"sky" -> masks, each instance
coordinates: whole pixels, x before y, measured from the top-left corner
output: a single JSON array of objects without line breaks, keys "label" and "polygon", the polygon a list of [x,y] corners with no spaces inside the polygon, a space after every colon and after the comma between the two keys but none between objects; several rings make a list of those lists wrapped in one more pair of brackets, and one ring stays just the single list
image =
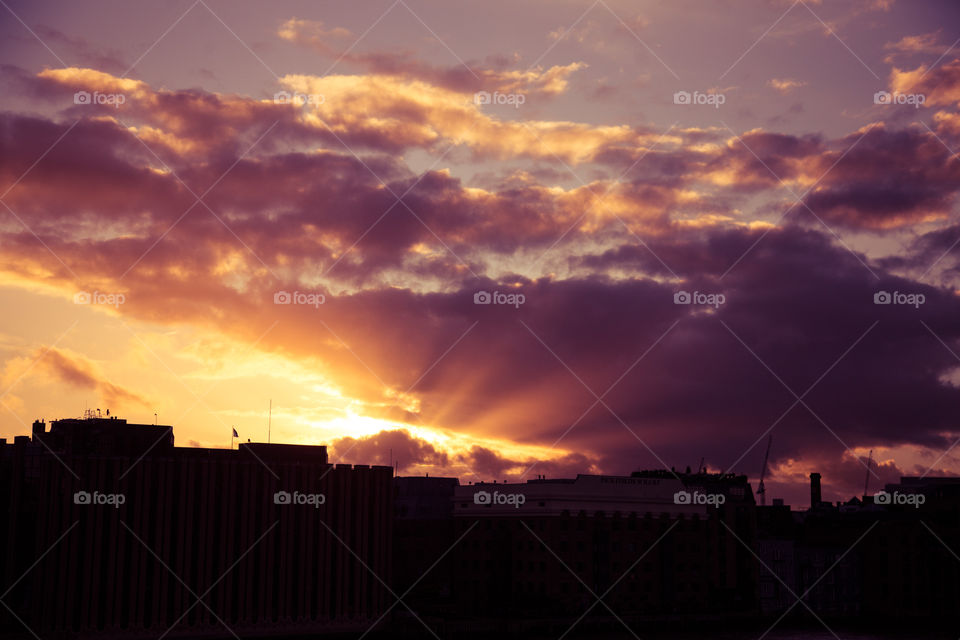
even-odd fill
[{"label": "sky", "polygon": [[28,433],[32,420],[74,417],[96,408],[135,422],[171,424],[179,446],[229,447],[234,427],[242,440],[326,444],[334,462],[396,464],[401,474],[456,475],[465,483],[691,466],[758,477],[770,441],[766,494],[805,507],[809,473],[822,473],[825,499],[843,500],[908,475],[960,474],[960,298],[960,223],[960,5],[944,0],[644,0],[277,2],[194,0],[148,3],[1,0],[0,10],[0,438]]}]

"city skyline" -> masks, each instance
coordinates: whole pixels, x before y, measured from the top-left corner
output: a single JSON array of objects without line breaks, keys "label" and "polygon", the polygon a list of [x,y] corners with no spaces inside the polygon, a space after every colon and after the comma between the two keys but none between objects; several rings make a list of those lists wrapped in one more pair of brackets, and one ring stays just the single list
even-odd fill
[{"label": "city skyline", "polygon": [[183,446],[226,447],[233,429],[248,440],[285,442],[328,445],[332,461],[400,466],[401,475],[451,475],[468,482],[695,467],[759,477],[771,434],[766,497],[803,505],[811,471],[824,474],[824,500],[842,500],[907,476],[960,475],[960,405],[957,190],[960,186],[960,7],[937,0],[759,1],[745,4],[590,1],[466,4],[397,0],[346,7],[332,3],[281,2],[255,6],[204,0],[141,7],[5,0],[0,10],[0,203],[0,438],[28,434],[32,420],[74,417],[96,406],[136,422],[173,425]]},{"label": "city skyline", "polygon": [[248,637],[341,634],[336,637],[490,637],[638,637],[689,638],[698,629],[716,638],[835,637],[852,632],[863,638],[951,637],[960,573],[956,512],[960,499],[960,477],[904,478],[874,495],[834,505],[823,500],[820,473],[810,474],[810,508],[758,504],[745,475],[655,469],[618,476],[535,477],[521,484],[485,483],[464,486],[455,478],[395,475],[389,466],[331,463],[325,446],[243,442],[237,450],[176,447],[170,426],[137,424],[93,414],[84,418],[32,423],[31,435],[0,441],[0,503],[10,518],[0,533],[3,627],[10,637],[137,637],[148,631],[161,637]]}]

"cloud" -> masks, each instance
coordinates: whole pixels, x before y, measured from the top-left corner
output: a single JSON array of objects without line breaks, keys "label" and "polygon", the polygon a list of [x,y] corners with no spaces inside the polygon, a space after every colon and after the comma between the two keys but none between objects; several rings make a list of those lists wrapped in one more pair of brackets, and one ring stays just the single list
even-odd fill
[{"label": "cloud", "polygon": [[908,94],[923,94],[926,99],[925,106],[937,106],[960,105],[960,59],[953,59],[932,68],[924,65],[908,71],[895,68],[891,71],[889,86],[891,91]]},{"label": "cloud", "polygon": [[80,356],[72,355],[51,346],[50,348],[38,350],[35,356],[39,361],[43,371],[64,383],[79,389],[91,390],[97,393],[106,404],[113,408],[128,406],[133,404],[145,407],[149,406],[149,402],[141,396],[120,386],[114,384],[103,378],[92,363]]},{"label": "cloud", "polygon": [[[795,459],[842,461],[846,448],[895,443],[935,449],[950,443],[958,390],[947,382],[957,362],[917,319],[921,319],[948,345],[958,344],[956,295],[905,277],[913,265],[878,261],[876,249],[855,255],[801,212],[778,222],[785,193],[778,177],[799,192],[816,184],[806,201],[831,227],[861,231],[908,230],[919,222],[946,225],[958,182],[957,162],[926,129],[873,125],[839,138],[690,128],[674,131],[661,143],[643,127],[498,120],[441,86],[389,76],[288,76],[285,87],[326,96],[323,103],[305,108],[201,91],[162,90],[82,69],[44,71],[33,86],[53,103],[67,98],[63,120],[37,115],[0,114],[0,178],[11,184],[46,153],[4,199],[35,234],[13,223],[3,228],[0,270],[21,282],[41,282],[48,288],[123,291],[129,300],[117,313],[166,326],[187,325],[221,332],[297,362],[330,379],[372,417],[530,447],[549,447],[565,432],[556,457],[541,463],[546,473],[569,474],[584,468],[610,473],[691,464],[705,454],[713,468],[758,469],[756,441],[774,424],[777,465]],[[412,470],[476,468],[497,478],[519,473],[537,457],[501,452],[492,445],[456,451],[398,429],[331,444],[334,453],[356,462],[389,462],[389,451]],[[552,154],[591,165],[591,182],[571,189],[545,184],[536,166],[481,188],[445,169],[414,173],[404,162],[402,150],[439,148],[459,143],[478,156],[545,159]],[[51,369],[64,382],[133,402],[75,357]],[[128,92],[125,107],[81,110],[68,97],[78,89]],[[673,304],[677,290],[724,293],[728,303],[714,309]],[[320,291],[328,297],[322,307],[272,304],[275,291]],[[873,305],[873,294],[880,290],[923,293],[922,308]],[[473,304],[479,290],[524,294],[521,307]],[[801,406],[785,385],[799,395],[814,386]],[[279,321],[283,331],[263,333]]]},{"label": "cloud", "polygon": [[798,88],[808,85],[805,81],[787,78],[774,78],[768,81],[768,85],[770,86],[780,93],[785,95],[791,93]]},{"label": "cloud", "polygon": [[[280,143],[308,148],[324,141],[344,151],[344,145],[393,153],[412,148],[423,148],[433,152],[447,152],[452,145],[463,145],[477,157],[500,158],[524,156],[579,164],[621,147],[638,156],[653,144],[668,145],[678,143],[680,138],[624,125],[598,126],[566,121],[506,120],[484,111],[474,100],[473,93],[451,90],[441,85],[392,75],[328,76],[287,75],[280,79],[284,89],[323,98],[306,107],[194,90],[155,90],[140,81],[116,77],[87,68],[45,69],[32,81],[23,77],[18,80],[36,95],[68,105],[73,116],[94,115],[117,119],[158,152],[163,161],[176,167],[186,154],[238,155],[269,133],[264,146],[275,148]],[[125,101],[119,109],[111,105],[72,105],[75,91],[123,94]],[[498,89],[504,92],[516,91],[530,84],[521,77],[503,77]],[[539,90],[550,92],[559,87],[556,75],[551,72],[539,77]]]},{"label": "cloud", "polygon": [[325,41],[334,38],[345,38],[353,35],[350,30],[342,27],[335,27],[327,29],[323,22],[296,18],[290,18],[282,24],[278,30],[277,35],[282,39],[300,44],[307,44],[315,46],[325,46]]},{"label": "cloud", "polygon": [[551,477],[574,477],[578,474],[599,473],[596,461],[581,453],[571,453],[557,456],[553,459],[541,460],[530,458],[522,461],[505,457],[488,448],[475,445],[467,452],[459,455],[459,459],[479,478],[491,480],[496,479],[518,482],[536,478],[539,474]]},{"label": "cloud", "polygon": [[123,60],[124,56],[121,52],[113,48],[103,49],[82,38],[69,36],[58,30],[46,25],[38,25],[33,29],[41,40],[62,53],[68,52],[71,57],[90,67],[113,73],[123,73],[127,71],[129,65]]},{"label": "cloud", "polygon": [[416,80],[406,80],[389,75],[335,76],[322,77],[290,75],[281,78],[284,85],[299,93],[324,95],[326,99],[304,116],[306,123],[321,127],[320,121],[325,122],[347,144],[374,144],[382,148],[396,150],[420,146],[440,153],[452,145],[464,145],[479,157],[502,159],[519,157],[550,158],[578,164],[592,160],[607,149],[622,146],[635,150],[651,144],[661,136],[625,125],[597,126],[568,121],[504,120],[489,114],[473,101],[473,96]]},{"label": "cloud", "polygon": [[422,466],[447,467],[449,460],[448,454],[427,441],[413,436],[406,430],[399,429],[386,431],[358,438],[346,437],[335,440],[331,445],[331,460],[336,463],[343,462],[389,465],[396,460],[400,472]]},{"label": "cloud", "polygon": [[303,46],[307,46],[338,63],[342,62],[355,65],[370,75],[417,81],[457,93],[468,94],[483,90],[507,93],[520,92],[532,96],[547,97],[559,95],[567,90],[569,77],[577,71],[586,67],[586,63],[576,62],[547,68],[537,67],[524,70],[510,70],[505,67],[513,60],[500,56],[489,57],[484,63],[466,62],[450,67],[438,67],[420,61],[409,51],[377,51],[364,53],[352,52],[352,46],[346,49],[332,46],[331,40],[349,35],[348,31],[339,29],[327,30],[321,22],[292,18],[282,24],[277,33],[281,39]]},{"label": "cloud", "polygon": [[938,30],[930,33],[909,36],[905,36],[895,42],[889,42],[884,45],[884,49],[891,51],[885,58],[886,64],[893,64],[897,58],[915,55],[922,55],[938,57],[948,52],[949,46],[938,43],[942,31]]},{"label": "cloud", "polygon": [[437,475],[467,476],[479,480],[507,479],[518,481],[532,479],[541,474],[555,477],[574,476],[578,473],[599,472],[594,462],[584,454],[558,452],[553,457],[540,460],[534,458],[516,459],[507,457],[488,447],[474,445],[466,450],[449,450],[421,438],[411,435],[409,431],[401,429],[383,431],[359,438],[345,437],[333,441],[330,446],[331,460],[336,463],[341,462],[390,465],[394,461],[400,473],[421,473],[425,471]]},{"label": "cloud", "polygon": [[818,169],[829,173],[806,198],[808,206],[830,224],[856,228],[879,230],[944,219],[950,215],[960,183],[960,160],[952,154],[934,134],[920,126],[904,130],[893,130],[877,124],[847,137],[848,151],[840,161],[841,150],[825,152],[814,161]]}]

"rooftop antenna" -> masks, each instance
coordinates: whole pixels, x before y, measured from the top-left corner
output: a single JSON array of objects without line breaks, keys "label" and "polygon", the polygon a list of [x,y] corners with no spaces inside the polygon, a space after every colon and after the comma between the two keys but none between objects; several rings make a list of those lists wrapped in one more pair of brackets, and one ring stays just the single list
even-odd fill
[{"label": "rooftop antenna", "polygon": [[766,491],[764,483],[764,479],[767,471],[768,461],[772,440],[772,432],[769,437],[759,482],[756,493],[760,495],[761,499],[761,506],[766,506],[766,496],[765,498]]},{"label": "rooftop antenna", "polygon": [[866,475],[864,485],[864,490],[863,495],[865,499],[868,494],[868,487],[870,475],[870,467],[872,459],[872,449],[871,449],[868,456],[868,460],[866,466]]},{"label": "rooftop antenna", "polygon": [[269,409],[268,416],[268,445],[271,441],[272,417],[272,399],[270,399]]},{"label": "rooftop antenna", "polygon": [[699,464],[697,471],[698,474],[704,472],[704,467],[705,457],[702,457]]}]

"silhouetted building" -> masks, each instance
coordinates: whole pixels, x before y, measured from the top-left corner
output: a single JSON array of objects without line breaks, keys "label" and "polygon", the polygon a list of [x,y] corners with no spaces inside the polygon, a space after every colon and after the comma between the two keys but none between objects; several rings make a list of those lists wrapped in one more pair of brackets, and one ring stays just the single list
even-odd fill
[{"label": "silhouetted building", "polygon": [[[454,543],[453,498],[455,488],[459,486],[458,478],[432,477],[395,477],[394,482],[395,492],[394,553],[394,589],[398,594],[407,593],[403,600],[420,616],[441,616],[450,612],[454,567],[452,554],[441,555]],[[410,613],[402,607],[395,611],[395,617],[406,617]],[[418,632],[423,628],[414,620]]]},{"label": "silhouetted building", "polygon": [[[572,479],[536,479],[514,484],[484,483],[455,487],[453,516],[456,521],[455,537],[464,536],[454,549],[454,597],[459,614],[465,617],[540,618],[566,620],[580,616],[605,592],[604,600],[621,618],[637,620],[650,615],[714,613],[720,615],[755,609],[756,564],[749,550],[736,539],[752,545],[755,534],[752,491],[743,476],[648,471],[627,476],[578,476]],[[610,617],[605,607],[598,607],[593,615]]]},{"label": "silhouetted building", "polygon": [[797,590],[796,563],[797,558],[796,545],[799,528],[799,519],[791,512],[790,507],[779,502],[779,504],[757,507],[757,554],[762,564],[759,571],[759,605],[761,613],[768,614],[784,611],[795,603]]},{"label": "silhouetted building", "polygon": [[[820,492],[820,473],[811,474],[811,508],[803,512],[790,512],[786,507],[758,507],[758,554],[765,565],[777,574],[778,579],[761,569],[761,609],[766,613],[785,612],[797,601],[787,588],[798,596],[805,593],[804,604],[824,619],[858,619],[870,622],[908,622],[930,626],[954,620],[960,597],[960,563],[955,554],[960,548],[960,478],[902,478],[900,483],[888,484],[881,493],[834,504],[813,499]],[[806,615],[805,607],[794,606],[793,615]]]},{"label": "silhouetted building", "polygon": [[[30,629],[44,637],[66,634],[160,635],[172,627],[175,634],[266,632],[272,629],[298,630],[365,629],[393,602],[385,585],[391,580],[392,472],[391,468],[328,464],[325,446],[244,443],[236,450],[174,447],[171,427],[163,425],[134,425],[118,419],[55,420],[46,432],[43,423],[34,423],[33,438],[17,437],[13,445],[0,442],[0,505],[10,516],[2,527],[1,592],[15,585],[3,600]],[[12,629],[22,625],[0,609],[0,625]]]},{"label": "silhouetted building", "polygon": [[810,508],[813,509],[817,508],[822,502],[821,474],[815,472],[810,474]]}]

